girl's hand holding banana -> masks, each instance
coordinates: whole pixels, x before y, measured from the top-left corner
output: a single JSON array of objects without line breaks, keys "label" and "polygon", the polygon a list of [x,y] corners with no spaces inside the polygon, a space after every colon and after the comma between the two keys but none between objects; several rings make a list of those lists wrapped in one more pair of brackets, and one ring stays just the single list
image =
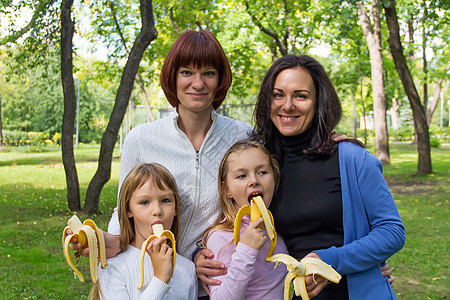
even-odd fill
[{"label": "girl's hand holding banana", "polygon": [[81,282],[84,282],[84,278],[77,268],[73,265],[69,250],[69,244],[75,237],[82,246],[75,255],[78,259],[83,247],[86,243],[90,248],[89,254],[91,278],[94,283],[98,281],[98,260],[100,257],[102,268],[107,268],[105,245],[103,231],[99,228],[98,228],[93,220],[87,219],[82,223],[76,215],[73,215],[68,221],[67,225],[63,231],[62,238],[63,249],[66,260],[69,266],[73,269],[75,274]]},{"label": "girl's hand holding banana", "polygon": [[[110,258],[114,257],[121,252],[120,238],[119,235],[115,235],[107,232],[103,232],[104,239],[105,243],[106,258]],[[72,237],[70,241],[71,245],[70,248],[75,251],[81,256],[85,257],[89,257],[89,247],[87,243],[83,245],[79,242],[77,237]],[[73,231],[69,228],[66,232],[67,235],[73,235]]]},{"label": "girl's hand holding banana", "polygon": [[174,253],[173,249],[168,246],[166,242],[167,238],[166,236],[162,236],[162,237],[155,239],[148,243],[146,250],[151,258],[153,268],[154,276],[164,282],[168,284],[172,276],[172,260]]},{"label": "girl's hand holding banana", "polygon": [[[266,259],[273,254],[276,246],[277,239],[276,230],[275,232],[273,217],[269,210],[268,211],[266,207],[261,196],[256,196],[251,199],[250,205],[245,205],[240,208],[236,216],[234,228],[234,235],[235,247],[240,240],[240,230],[242,217],[246,215],[250,215],[251,219],[251,223],[258,219],[262,217],[268,235],[271,241],[268,253]],[[258,227],[262,228],[262,222],[260,222]]]},{"label": "girl's hand holding banana", "polygon": [[[176,248],[175,239],[173,233],[169,230],[164,230],[163,223],[159,223],[152,225],[152,230],[153,234],[142,244],[141,253],[141,280],[137,288],[140,289],[142,288],[144,281],[144,263],[145,251],[150,255],[149,249],[149,245],[153,245],[150,246],[152,254],[162,252],[157,250],[162,247],[159,243],[164,245],[163,249],[169,248],[167,244],[167,239],[171,241],[172,252],[170,256],[172,261],[170,272],[170,276],[167,282],[168,283],[173,274],[173,271],[175,266]],[[156,243],[152,241],[159,240],[154,249],[153,246]],[[155,264],[152,257],[152,265],[155,266]],[[162,279],[157,276],[160,280],[165,281]],[[165,237],[164,240],[160,238]],[[168,251],[162,251],[165,253]]]},{"label": "girl's hand holding banana", "polygon": [[251,222],[244,232],[240,238],[240,242],[256,250],[260,250],[263,246],[267,240],[267,236],[265,235],[263,230],[260,225],[264,222],[262,218],[259,218],[252,222]]}]

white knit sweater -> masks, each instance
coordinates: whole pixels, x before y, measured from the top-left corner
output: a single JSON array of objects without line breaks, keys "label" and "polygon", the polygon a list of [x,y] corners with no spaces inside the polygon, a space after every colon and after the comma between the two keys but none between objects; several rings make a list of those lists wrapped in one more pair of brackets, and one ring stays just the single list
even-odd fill
[{"label": "white knit sweater", "polygon": [[140,262],[141,250],[130,245],[125,252],[121,253],[114,257],[108,259],[108,267],[103,270],[99,264],[99,281],[103,299],[107,300],[114,299],[123,300],[130,299],[163,300],[161,299],[174,300],[192,300],[197,299],[197,282],[194,263],[181,255],[176,255],[176,262],[173,276],[168,284],[153,276],[153,269],[150,256],[145,253],[144,264],[144,285],[140,290],[136,289],[140,281]]},{"label": "white knit sweater", "polygon": [[[190,258],[196,248],[196,242],[200,240],[203,233],[217,218],[220,211],[220,205],[218,199],[218,184],[217,180],[219,164],[224,154],[232,144],[239,140],[247,138],[252,129],[249,124],[226,117],[218,115],[213,111],[212,116],[213,123],[198,153],[185,133],[177,127],[177,114],[149,123],[141,124],[130,131],[125,140],[124,147],[121,159],[119,190],[125,177],[133,167],[140,163],[149,162],[158,162],[167,168],[175,178],[182,200],[181,226],[180,236],[177,241],[178,250],[183,256]],[[120,228],[116,207],[109,224],[108,231],[116,235],[120,234]]]}]

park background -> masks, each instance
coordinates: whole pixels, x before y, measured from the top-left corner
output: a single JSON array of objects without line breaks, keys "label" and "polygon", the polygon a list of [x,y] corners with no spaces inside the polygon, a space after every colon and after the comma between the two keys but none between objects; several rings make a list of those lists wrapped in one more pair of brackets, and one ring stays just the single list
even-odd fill
[{"label": "park background", "polygon": [[[256,1],[160,1],[140,0],[108,1],[0,0],[0,289],[3,299],[58,299],[87,297],[91,284],[75,280],[62,255],[61,234],[67,220],[73,213],[92,218],[105,230],[116,199],[121,146],[128,131],[140,123],[156,120],[172,111],[158,83],[159,73],[167,51],[180,33],[189,29],[207,29],[214,33],[224,48],[233,71],[233,84],[225,101],[218,113],[253,124],[252,113],[262,77],[273,61],[285,54],[310,54],[324,65],[342,101],[343,117],[338,127],[339,132],[359,139],[383,162],[385,175],[406,227],[407,241],[405,247],[389,260],[396,276],[395,291],[399,299],[446,299],[449,294],[449,223],[448,196],[450,191],[449,68],[449,3],[445,1],[344,1],[326,0],[292,1],[288,0]],[[89,283],[87,260],[81,259],[80,268]],[[400,57],[396,46],[401,45]]]}]

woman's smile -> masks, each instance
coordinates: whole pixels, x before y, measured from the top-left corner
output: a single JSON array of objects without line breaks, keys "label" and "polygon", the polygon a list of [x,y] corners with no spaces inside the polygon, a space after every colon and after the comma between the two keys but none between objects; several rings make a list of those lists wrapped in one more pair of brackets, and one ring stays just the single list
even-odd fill
[{"label": "woman's smile", "polygon": [[274,86],[271,107],[271,118],[274,124],[282,135],[289,136],[300,134],[309,128],[314,118],[316,102],[316,92],[313,80],[310,75],[305,69],[299,68],[285,69],[277,75]]}]

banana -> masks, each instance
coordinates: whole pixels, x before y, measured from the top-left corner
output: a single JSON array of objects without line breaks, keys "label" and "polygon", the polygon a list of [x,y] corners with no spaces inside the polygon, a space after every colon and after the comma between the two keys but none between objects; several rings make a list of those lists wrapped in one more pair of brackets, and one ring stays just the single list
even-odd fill
[{"label": "banana", "polygon": [[[175,239],[173,233],[169,230],[164,230],[163,224],[155,224],[151,226],[154,234],[149,237],[143,244],[141,250],[141,279],[137,289],[141,289],[143,285],[144,281],[144,258],[146,251],[148,243],[155,239],[160,238],[158,237],[166,236],[169,241],[170,239],[172,246],[173,251],[172,262],[172,276],[174,271],[175,263],[175,252],[176,254]],[[166,242],[167,244],[167,239]]]},{"label": "banana", "polygon": [[299,261],[292,257],[286,254],[277,254],[265,259],[267,260],[265,261],[276,262],[275,268],[280,262],[286,264],[288,272],[285,279],[284,290],[284,300],[289,300],[289,293],[290,283],[293,279],[295,295],[302,297],[303,300],[308,300],[310,299],[307,293],[305,282],[305,277],[309,275],[319,275],[335,283],[339,282],[341,278],[341,275],[335,271],[332,267],[321,260],[320,259],[307,257]]},{"label": "banana", "polygon": [[[74,265],[71,258],[69,250],[70,249],[69,245],[72,237],[76,237],[83,247],[88,242],[89,252],[90,268],[91,278],[94,283],[98,281],[98,257],[100,257],[102,269],[107,267],[105,243],[104,238],[103,231],[97,227],[94,221],[89,219],[85,220],[82,224],[79,218],[75,215],[68,220],[68,224],[63,231],[62,237],[63,249],[66,260],[69,266],[73,269],[75,274],[81,282],[85,281],[83,276]],[[82,250],[80,247],[77,251],[75,255],[78,259]],[[66,233],[68,229],[72,230],[73,234],[69,235]]]},{"label": "banana", "polygon": [[237,245],[240,239],[240,229],[241,221],[244,215],[250,215],[251,221],[252,222],[261,217],[262,217],[266,228],[267,233],[271,242],[270,243],[269,251],[267,255],[266,259],[273,254],[276,246],[277,241],[277,237],[276,232],[274,226],[274,222],[272,214],[267,209],[261,197],[257,196],[252,198],[250,205],[245,205],[241,207],[236,216],[234,227],[234,236],[235,246]]}]

